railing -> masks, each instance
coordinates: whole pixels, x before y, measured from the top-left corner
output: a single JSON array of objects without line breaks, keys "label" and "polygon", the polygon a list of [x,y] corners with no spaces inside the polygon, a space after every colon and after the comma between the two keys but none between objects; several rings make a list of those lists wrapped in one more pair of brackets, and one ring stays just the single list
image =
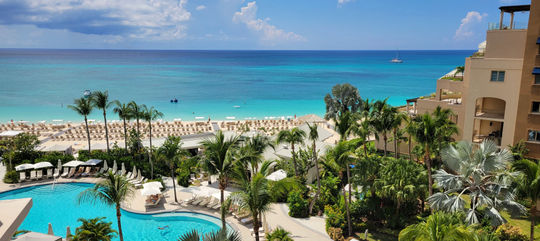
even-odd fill
[{"label": "railing", "polygon": [[514,22],[512,28],[510,28],[510,26],[506,24],[503,24],[501,29],[499,23],[495,23],[491,22],[492,23],[488,23],[488,31],[491,30],[505,30],[514,29],[521,30],[529,28],[527,23],[519,22]]}]

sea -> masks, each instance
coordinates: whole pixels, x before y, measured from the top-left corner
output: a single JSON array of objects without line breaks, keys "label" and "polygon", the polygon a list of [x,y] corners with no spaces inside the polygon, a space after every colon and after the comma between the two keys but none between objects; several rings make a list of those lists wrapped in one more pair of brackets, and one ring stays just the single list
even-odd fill
[{"label": "sea", "polygon": [[[362,98],[375,99],[386,99],[394,106],[404,105],[407,99],[430,94],[435,91],[436,80],[457,66],[464,65],[465,58],[473,54],[474,50],[386,51],[242,51],[170,50],[74,50],[30,49],[0,49],[0,122],[23,121],[33,122],[59,120],[80,122],[83,118],[67,107],[74,99],[82,97],[85,91],[107,90],[111,99],[123,102],[134,101],[139,104],[153,106],[164,114],[163,120],[181,119],[186,120],[264,119],[287,118],[313,113],[322,116],[325,112],[324,97],[336,83],[349,83],[357,87]],[[102,120],[102,112],[95,109],[89,119]],[[403,59],[403,63],[389,63],[397,54]],[[108,112],[108,119],[118,119],[110,108]],[[177,99],[178,103],[171,103],[171,99]]]}]

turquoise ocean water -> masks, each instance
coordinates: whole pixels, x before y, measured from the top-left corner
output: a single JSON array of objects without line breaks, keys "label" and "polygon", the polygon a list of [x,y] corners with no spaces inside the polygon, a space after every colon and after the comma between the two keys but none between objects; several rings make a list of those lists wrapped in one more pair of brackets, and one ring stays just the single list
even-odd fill
[{"label": "turquoise ocean water", "polygon": [[[392,105],[404,105],[406,99],[428,94],[434,92],[437,78],[452,70],[456,66],[463,65],[465,57],[469,56],[475,51],[400,51],[403,64],[393,64],[388,61],[396,55],[395,51],[161,51],[139,50],[36,50],[0,49],[0,122],[24,120],[34,121],[59,119],[77,121],[83,120],[66,106],[82,95],[85,90],[108,90],[112,98],[122,101],[134,100],[138,103],[153,106],[165,114],[164,119],[194,120],[196,116],[215,119],[224,119],[230,115],[239,119],[302,115],[312,113],[323,115],[325,111],[323,98],[335,84],[348,82],[359,88],[362,98],[381,99],[388,97]],[[101,119],[100,111],[95,111],[91,119]],[[168,102],[175,97],[180,101],[175,104]],[[118,118],[111,111],[110,119]]]}]

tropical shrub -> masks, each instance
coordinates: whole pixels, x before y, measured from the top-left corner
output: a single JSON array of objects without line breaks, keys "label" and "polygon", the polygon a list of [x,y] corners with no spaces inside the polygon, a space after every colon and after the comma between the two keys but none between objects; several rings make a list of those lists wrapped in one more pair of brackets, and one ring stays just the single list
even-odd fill
[{"label": "tropical shrub", "polygon": [[106,217],[97,217],[99,218],[88,219],[80,218],[77,220],[83,224],[76,228],[75,235],[71,236],[73,241],[109,241],[116,237],[117,231],[112,228],[112,222],[108,222],[102,221]]},{"label": "tropical shrub", "polygon": [[527,235],[522,234],[521,229],[518,227],[513,226],[509,224],[503,224],[498,227],[495,233],[498,236],[500,240],[515,241],[527,241],[528,239]]},{"label": "tropical shrub", "polygon": [[337,203],[336,205],[329,205],[325,206],[325,213],[327,217],[325,220],[325,225],[327,233],[330,233],[331,228],[340,228],[342,231],[346,226],[346,222],[345,213],[343,209],[343,208],[338,207]]},{"label": "tropical shrub", "polygon": [[271,232],[266,234],[266,240],[271,241],[293,241],[293,239],[291,237],[291,233],[280,227],[278,227]]},{"label": "tropical shrub", "polygon": [[186,170],[181,170],[180,168],[178,169],[177,170],[177,183],[181,186],[185,187],[189,187],[191,178],[190,175],[191,174],[190,172]]},{"label": "tropical shrub", "polygon": [[345,240],[344,236],[343,235],[343,230],[340,228],[335,228],[331,227],[330,229],[329,227],[327,234],[328,232],[329,237],[333,240],[337,241],[341,241]]},{"label": "tropical shrub", "polygon": [[307,200],[302,194],[300,191],[292,191],[288,196],[287,203],[288,201],[289,207],[289,216],[299,218],[303,218],[308,217],[308,212],[309,204]]},{"label": "tropical shrub", "polygon": [[10,171],[8,171],[5,175],[3,180],[5,184],[6,183],[18,183],[19,181],[19,173],[18,173],[14,170]]}]

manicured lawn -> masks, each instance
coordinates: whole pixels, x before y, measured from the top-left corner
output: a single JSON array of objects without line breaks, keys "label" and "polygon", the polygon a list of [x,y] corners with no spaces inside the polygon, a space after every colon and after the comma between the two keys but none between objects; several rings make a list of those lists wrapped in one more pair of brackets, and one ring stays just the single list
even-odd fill
[{"label": "manicured lawn", "polygon": [[[530,227],[531,223],[529,218],[512,218],[508,213],[504,212],[502,212],[502,216],[507,220],[510,225],[519,227],[522,231],[522,233],[529,237],[530,231]],[[536,218],[535,233],[535,240],[540,240],[540,218]]]}]

